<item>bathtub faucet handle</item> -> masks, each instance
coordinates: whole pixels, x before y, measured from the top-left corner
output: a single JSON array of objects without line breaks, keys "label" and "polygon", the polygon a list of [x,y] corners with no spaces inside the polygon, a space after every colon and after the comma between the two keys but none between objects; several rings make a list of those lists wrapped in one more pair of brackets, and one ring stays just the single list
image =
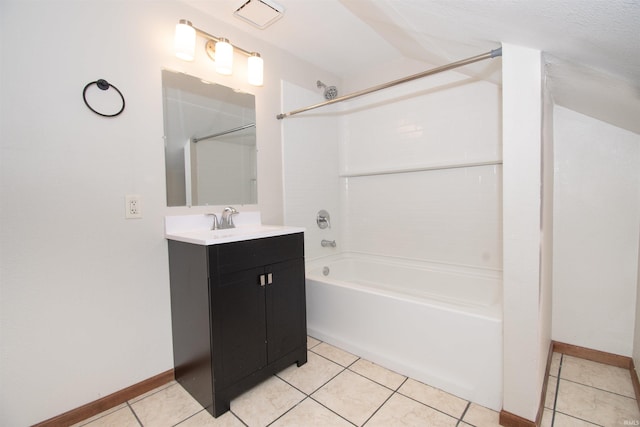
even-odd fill
[{"label": "bathtub faucet handle", "polygon": [[317,213],[316,221],[319,228],[322,229],[331,228],[330,221],[330,216],[329,214],[325,209],[321,210]]},{"label": "bathtub faucet handle", "polygon": [[321,246],[324,247],[336,247],[336,243],[335,240],[331,240],[331,241],[322,239],[324,240],[321,241]]}]

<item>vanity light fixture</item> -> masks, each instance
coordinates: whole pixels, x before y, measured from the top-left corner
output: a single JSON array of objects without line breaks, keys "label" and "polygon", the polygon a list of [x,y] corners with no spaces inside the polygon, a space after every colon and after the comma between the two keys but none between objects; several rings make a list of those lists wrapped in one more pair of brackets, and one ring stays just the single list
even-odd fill
[{"label": "vanity light fixture", "polygon": [[205,47],[207,54],[216,64],[216,71],[221,74],[228,75],[232,74],[234,53],[237,52],[241,53],[248,57],[248,62],[247,66],[248,74],[248,83],[255,86],[262,86],[263,82],[263,60],[257,52],[248,51],[232,44],[226,38],[214,36],[192,25],[191,21],[181,19],[176,26],[175,39],[175,52],[177,57],[184,60],[191,61],[194,59],[195,55],[196,36],[199,35],[207,40]]}]

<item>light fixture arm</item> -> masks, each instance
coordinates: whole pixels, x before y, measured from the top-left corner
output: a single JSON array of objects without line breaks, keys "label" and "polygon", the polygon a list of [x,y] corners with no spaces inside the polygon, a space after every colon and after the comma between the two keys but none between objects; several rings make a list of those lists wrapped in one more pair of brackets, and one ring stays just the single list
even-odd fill
[{"label": "light fixture arm", "polygon": [[[218,42],[224,39],[223,37],[217,37],[210,34],[194,26],[192,26],[195,30],[197,35],[199,35],[204,38],[209,39],[215,42]],[[237,51],[247,56],[248,57],[252,55],[252,52],[244,49],[232,43],[229,43],[234,47],[234,51]]]}]

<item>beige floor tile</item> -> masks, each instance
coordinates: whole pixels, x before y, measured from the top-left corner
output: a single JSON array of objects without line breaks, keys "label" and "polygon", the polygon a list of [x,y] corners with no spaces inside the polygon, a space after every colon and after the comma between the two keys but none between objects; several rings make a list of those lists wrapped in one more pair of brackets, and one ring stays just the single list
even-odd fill
[{"label": "beige floor tile", "polygon": [[496,427],[500,426],[499,421],[499,413],[488,408],[478,405],[474,403],[471,403],[464,416],[463,421],[469,424],[473,425],[477,427]]},{"label": "beige floor tile", "polygon": [[623,395],[628,397],[635,398],[633,387],[629,370],[596,362],[565,355],[562,364],[561,378],[569,380],[608,391]]},{"label": "beige floor tile", "polygon": [[289,410],[305,398],[305,395],[277,377],[273,376],[231,401],[231,409],[243,422],[252,427],[260,427],[265,426],[272,422]]},{"label": "beige floor tile", "polygon": [[310,349],[321,343],[321,341],[314,338],[310,336],[307,336],[307,349]]},{"label": "beige floor tile", "polygon": [[404,396],[396,393],[377,411],[365,425],[367,427],[378,427],[401,426],[421,427],[425,426],[434,427],[454,427],[458,424],[456,419],[436,410]]},{"label": "beige floor tile", "polygon": [[120,405],[118,410],[110,411],[105,411],[104,415],[92,418],[91,422],[79,424],[88,427],[139,427],[138,421],[128,405],[124,404],[124,406]]},{"label": "beige floor tile", "polygon": [[201,405],[188,393],[178,384],[174,384],[155,393],[135,402],[131,406],[142,423],[146,427],[155,427],[172,426],[195,414],[203,409]]},{"label": "beige floor tile", "polygon": [[230,410],[215,419],[210,413],[205,410],[203,410],[175,426],[177,427],[243,427],[245,426]]},{"label": "beige floor tile", "polygon": [[110,414],[110,413],[115,412],[123,408],[128,408],[128,405],[125,403],[119,405],[102,412],[94,416],[77,423],[70,426],[68,427],[79,427],[84,426],[95,420],[96,420]]},{"label": "beige floor tile", "polygon": [[312,351],[337,363],[341,365],[346,367],[350,365],[358,359],[358,356],[356,356],[343,350],[323,342],[314,347]]},{"label": "beige floor tile", "polygon": [[280,378],[307,394],[311,394],[346,368],[312,352],[308,352],[308,362],[300,367],[293,365],[277,374]]},{"label": "beige floor tile", "polygon": [[545,408],[554,409],[556,392],[557,388],[557,381],[558,381],[557,377],[549,376],[547,384],[546,396],[544,406]]},{"label": "beige floor tile", "polygon": [[352,427],[353,425],[347,421],[326,408],[312,399],[307,398],[272,424],[271,427]]},{"label": "beige floor tile", "polygon": [[361,426],[382,404],[393,392],[387,388],[348,370],[345,370],[313,394],[312,397],[325,406],[355,424]]},{"label": "beige floor tile", "polygon": [[540,427],[552,427],[553,425],[553,411],[549,409],[545,408],[544,409],[543,414],[541,422]]},{"label": "beige floor tile", "polygon": [[552,355],[552,360],[550,366],[549,375],[554,376],[552,377],[557,377],[559,372],[562,355],[561,353],[554,352]]},{"label": "beige floor tile", "polygon": [[467,401],[438,389],[409,378],[400,388],[398,392],[459,419],[467,405]]},{"label": "beige floor tile", "polygon": [[367,360],[359,359],[349,367],[349,369],[391,389],[395,390],[408,378],[397,373],[387,369]]},{"label": "beige floor tile", "polygon": [[635,400],[627,397],[605,391],[569,381],[560,379],[560,383],[556,403],[556,411],[587,421],[602,425],[624,425],[624,421],[640,419],[640,414]]},{"label": "beige floor tile", "polygon": [[555,412],[553,427],[592,427],[597,426],[597,424],[593,424],[586,421],[575,418],[564,414],[559,412]]},{"label": "beige floor tile", "polygon": [[164,389],[175,385],[178,384],[177,381],[173,380],[156,388],[134,398],[128,401],[130,405],[131,404],[132,404],[147,397],[156,393]]}]

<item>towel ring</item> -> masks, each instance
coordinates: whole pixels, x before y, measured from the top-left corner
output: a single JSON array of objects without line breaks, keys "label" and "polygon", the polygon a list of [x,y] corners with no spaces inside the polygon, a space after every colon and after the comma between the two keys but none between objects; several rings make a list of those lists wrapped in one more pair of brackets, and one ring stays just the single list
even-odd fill
[{"label": "towel ring", "polygon": [[[99,80],[88,83],[84,88],[83,93],[83,99],[86,105],[90,110],[99,115],[105,117],[113,117],[117,116],[123,112],[125,108],[125,100],[123,95],[118,88],[103,79],[99,79]],[[104,91],[108,90],[109,88],[113,88],[119,95],[122,101],[122,107],[117,113],[113,114],[105,114],[97,111],[91,107],[86,98],[86,92],[89,87],[94,84],[100,89]]]}]

